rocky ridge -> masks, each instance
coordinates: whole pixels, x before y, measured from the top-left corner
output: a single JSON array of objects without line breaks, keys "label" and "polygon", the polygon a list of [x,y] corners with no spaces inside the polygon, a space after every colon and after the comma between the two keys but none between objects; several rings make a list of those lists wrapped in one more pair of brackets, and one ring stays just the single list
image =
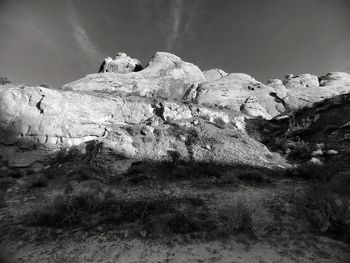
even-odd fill
[{"label": "rocky ridge", "polygon": [[271,80],[264,84],[243,73],[227,73],[219,69],[215,69],[202,72],[196,65],[184,61],[172,54],[158,51],[145,68],[135,71],[141,64],[138,60],[130,58],[124,53],[118,53],[116,59],[107,58],[100,73],[90,74],[83,78],[65,85],[59,91],[40,87],[34,87],[3,85],[0,90],[0,154],[2,163],[10,167],[43,167],[46,161],[63,149],[78,147],[84,150],[89,142],[99,142],[99,150],[104,149],[124,160],[152,160],[157,161],[178,159],[190,161],[230,164],[247,164],[255,166],[285,166],[286,162],[282,157],[269,151],[266,146],[251,138],[245,130],[246,120],[253,118],[269,119],[301,109],[314,103],[350,91],[350,75],[346,73],[331,73],[321,78],[308,74],[286,76],[285,80]]}]

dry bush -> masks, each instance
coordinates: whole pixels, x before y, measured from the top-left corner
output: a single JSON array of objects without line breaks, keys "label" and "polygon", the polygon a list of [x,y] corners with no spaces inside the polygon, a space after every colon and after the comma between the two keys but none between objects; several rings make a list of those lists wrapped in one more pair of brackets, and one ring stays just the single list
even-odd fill
[{"label": "dry bush", "polygon": [[55,255],[51,258],[51,261],[54,263],[74,263],[79,262],[79,257],[76,255],[74,256],[70,256],[66,254],[57,254]]},{"label": "dry bush", "polygon": [[12,186],[16,183],[16,179],[15,179],[11,177],[2,177],[4,178],[0,178],[0,190],[6,191],[8,188]]},{"label": "dry bush", "polygon": [[287,155],[288,158],[296,159],[298,160],[302,159],[306,159],[310,157],[310,148],[307,142],[305,142],[298,137],[296,137],[295,140],[288,140],[286,141],[286,145],[287,147],[290,151]]},{"label": "dry bush", "polygon": [[331,175],[329,170],[327,167],[311,163],[304,163],[298,166],[287,171],[287,175],[291,176],[291,177],[317,181],[326,182],[330,179]]},{"label": "dry bush", "polygon": [[333,177],[330,182],[330,186],[332,189],[332,191],[343,196],[350,196],[350,171],[344,171],[346,172],[341,172]]},{"label": "dry bush", "polygon": [[87,225],[93,224],[93,216],[102,210],[110,200],[108,198],[107,194],[93,188],[89,187],[77,189],[72,189],[68,187],[63,191],[53,192],[49,199],[47,206],[39,208],[30,215],[28,215],[28,220],[30,225],[34,225],[54,227],[67,227],[78,224]]},{"label": "dry bush", "polygon": [[39,226],[59,228],[64,228],[83,227],[89,229],[96,226],[110,227],[125,230],[125,231],[145,237],[144,232],[149,236],[159,236],[171,234],[191,234],[204,233],[213,225],[209,219],[210,215],[206,207],[200,199],[186,198],[179,198],[152,200],[129,201],[117,200],[114,195],[96,187],[77,187],[68,190],[57,192],[52,196],[47,205],[25,216],[26,224],[32,226]]},{"label": "dry bush", "polygon": [[224,129],[228,126],[226,122],[225,122],[220,118],[216,118],[214,121],[216,127],[221,128],[219,129]]},{"label": "dry bush", "polygon": [[271,214],[267,211],[259,201],[255,200],[250,200],[242,195],[238,195],[229,205],[223,208],[218,211],[218,219],[217,223],[218,231],[220,235],[228,236],[240,232],[245,231],[253,233],[256,238],[260,238],[264,236],[271,231],[273,223],[273,219]]},{"label": "dry bush", "polygon": [[29,177],[27,182],[26,183],[25,188],[29,190],[30,189],[35,188],[46,187],[48,183],[48,179],[46,175],[42,174],[34,174],[36,175],[27,176]]},{"label": "dry bush", "polygon": [[17,181],[13,178],[9,177],[2,177],[4,178],[0,178],[0,208],[6,206],[5,197],[7,189],[14,185],[16,182]]},{"label": "dry bush", "polygon": [[259,170],[249,170],[249,169],[245,171],[241,171],[238,175],[238,179],[252,185],[266,184],[271,182],[271,181],[268,177],[263,171]]},{"label": "dry bush", "polygon": [[12,83],[7,77],[0,77],[0,85],[4,85]]},{"label": "dry bush", "polygon": [[313,185],[308,188],[305,194],[305,208],[304,208],[306,216],[311,223],[322,233],[332,234],[338,237],[341,236],[345,236],[348,240],[350,236],[350,202],[342,199],[337,199],[332,193],[329,188],[319,185]]},{"label": "dry bush", "polygon": [[38,86],[49,89],[51,88],[51,85],[47,83],[42,83]]}]

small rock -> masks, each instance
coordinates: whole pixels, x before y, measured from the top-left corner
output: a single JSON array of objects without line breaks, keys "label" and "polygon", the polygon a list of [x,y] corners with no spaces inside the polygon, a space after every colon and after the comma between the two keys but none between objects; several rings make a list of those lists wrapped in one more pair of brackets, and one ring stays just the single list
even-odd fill
[{"label": "small rock", "polygon": [[199,121],[198,120],[194,120],[192,123],[194,124],[192,125],[198,125],[199,123]]},{"label": "small rock", "polygon": [[142,238],[146,238],[147,234],[146,230],[142,230],[141,232],[140,230],[140,234]]},{"label": "small rock", "polygon": [[316,165],[323,166],[324,165],[322,161],[318,158],[316,157],[312,157],[309,162]]},{"label": "small rock", "polygon": [[141,134],[146,135],[154,132],[154,128],[150,126],[147,126],[143,127],[143,128],[141,132]]},{"label": "small rock", "polygon": [[187,138],[186,137],[185,135],[180,135],[179,138],[180,140],[185,142]]},{"label": "small rock", "polygon": [[317,150],[312,152],[312,156],[314,157],[318,156],[322,156],[323,154],[322,148],[321,150],[320,148]]},{"label": "small rock", "polygon": [[338,151],[332,149],[325,152],[327,153],[325,154],[330,155],[334,155],[338,154]]},{"label": "small rock", "polygon": [[209,150],[211,150],[212,149],[210,145],[206,144],[208,145],[205,145],[205,148]]},{"label": "small rock", "polygon": [[323,149],[325,145],[324,143],[320,143],[316,144],[316,149]]}]

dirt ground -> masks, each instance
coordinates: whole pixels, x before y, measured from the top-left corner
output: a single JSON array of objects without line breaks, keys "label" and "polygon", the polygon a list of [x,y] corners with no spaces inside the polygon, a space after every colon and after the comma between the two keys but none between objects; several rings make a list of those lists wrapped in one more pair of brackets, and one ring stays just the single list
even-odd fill
[{"label": "dirt ground", "polygon": [[207,238],[201,233],[190,231],[186,233],[174,233],[157,236],[148,231],[139,233],[135,230],[135,224],[127,223],[115,228],[97,226],[87,229],[78,225],[68,228],[27,225],[26,220],[31,211],[49,204],[50,197],[57,189],[57,181],[50,181],[44,186],[28,188],[28,178],[17,178],[12,186],[8,188],[5,194],[5,206],[0,209],[0,245],[9,262],[67,262],[196,262],[296,262],[318,262],[341,263],[350,262],[350,245],[321,234],[304,218],[299,202],[305,183],[301,180],[286,178],[270,178],[265,182],[230,180],[226,177],[211,177],[195,180],[190,179],[165,181],[160,180],[140,183],[121,183],[113,188],[113,193],[120,200],[127,201],[134,200],[143,201],[152,199],[187,198],[200,199],[209,209],[217,209],[233,202],[237,196],[244,196],[249,204],[258,204],[264,207],[271,218],[268,232],[257,238],[245,232],[235,233],[224,238],[220,236]]}]

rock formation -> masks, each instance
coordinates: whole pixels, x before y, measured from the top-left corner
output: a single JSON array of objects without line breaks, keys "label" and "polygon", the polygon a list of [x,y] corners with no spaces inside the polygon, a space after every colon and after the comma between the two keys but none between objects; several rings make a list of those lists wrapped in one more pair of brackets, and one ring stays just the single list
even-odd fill
[{"label": "rock formation", "polygon": [[[0,92],[0,162],[10,167],[41,167],[61,150],[76,147],[84,151],[92,144],[111,158],[119,157],[111,163],[126,162],[131,163],[136,160],[148,160],[157,161],[177,159],[200,162],[212,162],[226,164],[245,164],[268,167],[287,164],[280,155],[271,153],[266,147],[249,136],[246,130],[246,119],[256,118],[271,119],[279,115],[289,113],[325,99],[350,91],[350,75],[346,73],[332,73],[320,78],[309,74],[295,75],[288,75],[284,81],[276,79],[270,81],[266,85],[243,73],[234,73],[228,74],[218,69],[208,70],[203,73],[196,65],[183,61],[175,55],[163,52],[157,52],[146,67],[138,72],[142,64],[123,53],[118,53],[116,59],[107,58],[99,73],[92,74],[63,86],[60,91],[41,87],[28,87],[20,85],[2,85]],[[315,116],[301,123],[296,121],[294,129],[308,127],[319,120]]]},{"label": "rock formation", "polygon": [[99,69],[98,73],[107,72],[119,73],[123,73],[136,72],[142,70],[141,62],[138,59],[132,58],[128,56],[124,53],[118,52],[117,55],[114,60],[110,57],[107,57],[102,64]]},{"label": "rock formation", "polygon": [[272,87],[265,85],[246,74],[240,73],[232,73],[215,80],[203,82],[197,87],[191,87],[196,89],[192,93],[191,102],[209,106],[226,107],[234,110],[239,111],[249,97],[255,97],[257,101],[265,110],[270,116],[276,116],[285,110],[281,102],[275,100],[275,98],[271,94],[275,93],[275,91]]},{"label": "rock formation", "polygon": [[[26,87],[6,88],[0,90],[0,113],[1,124],[0,135],[0,154],[2,161],[13,167],[39,167],[44,165],[46,160],[62,149],[76,146],[85,147],[86,143],[93,141],[101,143],[121,159],[148,160],[168,160],[172,158],[171,152],[177,152],[181,159],[196,161],[214,161],[220,163],[248,163],[258,165],[266,165],[273,164],[273,160],[264,158],[269,152],[266,147],[250,138],[242,129],[241,120],[222,111],[196,106],[184,105],[168,101],[154,103],[146,99],[130,97],[90,95],[72,91],[60,91],[37,87]],[[217,125],[232,125],[231,129],[225,130],[219,129]],[[239,139],[230,136],[234,131],[238,134]],[[210,144],[210,151],[205,147]],[[250,146],[246,149],[247,142]]]},{"label": "rock formation", "polygon": [[283,103],[286,110],[293,111],[304,108],[304,107],[313,105],[313,103],[345,93],[350,92],[350,75],[347,73],[328,73],[327,75],[319,78],[316,76],[310,74],[292,75],[287,75],[284,81],[276,80],[272,80],[268,82],[268,85],[275,89],[277,97],[282,100]]},{"label": "rock formation", "polygon": [[203,73],[207,82],[208,81],[216,80],[229,74],[224,71],[220,69],[209,69],[211,70],[203,71]]},{"label": "rock formation", "polygon": [[158,97],[166,99],[170,99],[181,100],[183,95],[188,87],[194,83],[200,83],[205,80],[204,75],[198,67],[190,63],[184,62],[178,57],[172,54],[163,52],[157,52],[153,57],[146,68],[138,72],[132,72],[121,74],[110,72],[102,74],[91,74],[81,79],[67,84],[62,87],[63,90],[85,91],[104,91],[117,93],[125,95],[133,95],[151,97]]}]

